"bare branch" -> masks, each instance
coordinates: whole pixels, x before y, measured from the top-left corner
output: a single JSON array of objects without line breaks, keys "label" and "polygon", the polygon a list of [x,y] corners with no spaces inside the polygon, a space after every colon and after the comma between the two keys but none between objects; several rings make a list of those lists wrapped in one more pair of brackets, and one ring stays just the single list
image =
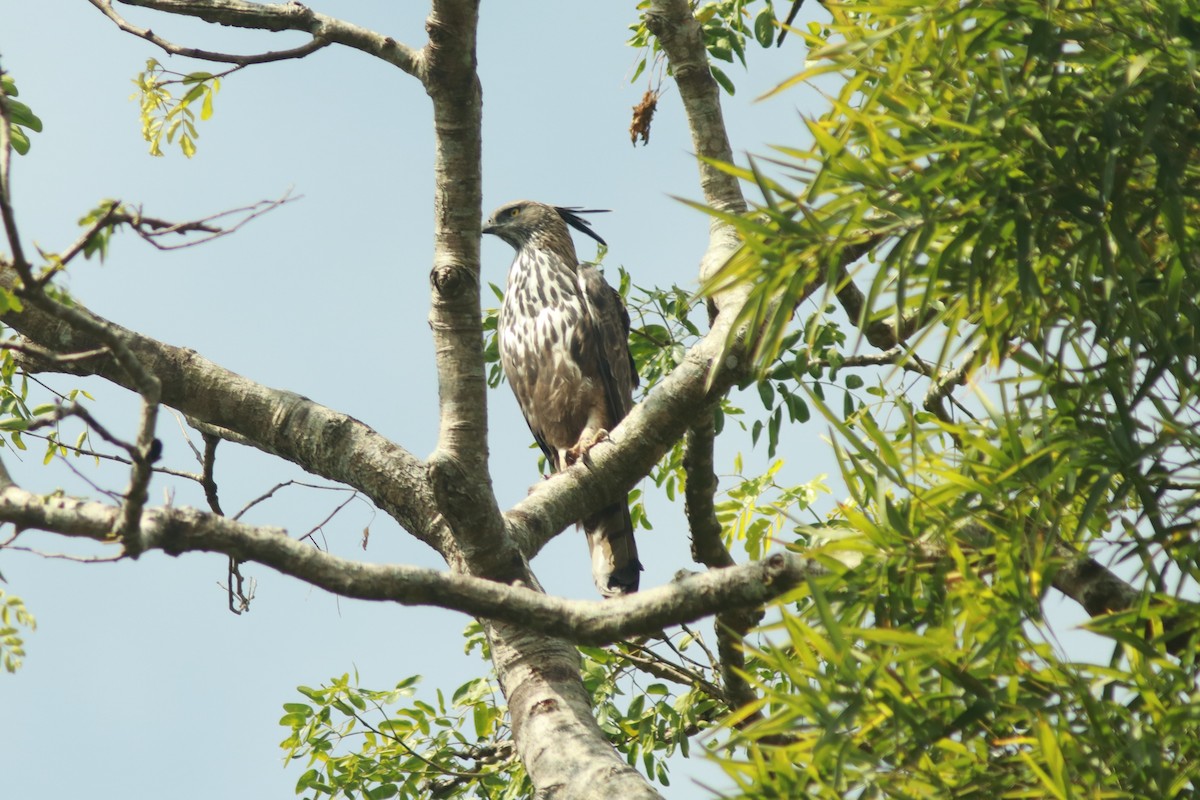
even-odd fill
[{"label": "bare branch", "polygon": [[[277,199],[260,201],[250,205],[224,211],[196,220],[177,223],[143,215],[140,207],[132,211],[121,208],[113,210],[109,219],[114,224],[128,224],[139,237],[159,250],[168,251],[199,245],[234,233],[253,220],[287,203],[301,199],[300,195],[293,197],[290,189]],[[176,244],[165,244],[159,239],[174,235],[183,236],[198,232],[204,235]],[[212,223],[237,215],[243,215],[230,226],[221,227]]]},{"label": "bare branch", "polygon": [[322,532],[325,525],[332,521],[334,517],[353,501],[359,497],[358,493],[351,490],[352,494],[340,503],[320,522],[299,538],[300,541],[311,540],[316,533]]},{"label": "bare branch", "polygon": [[304,57],[332,43],[315,36],[310,42],[298,47],[282,51],[276,51],[253,55],[235,55],[177,45],[153,33],[150,29],[137,27],[128,22],[113,9],[110,0],[90,0],[88,1],[124,31],[152,43],[170,54],[210,61],[235,64],[241,67],[250,65]]},{"label": "bare branch", "polygon": [[[361,422],[290,392],[271,389],[216,365],[194,351],[167,345],[104,320],[77,303],[72,310],[117,330],[144,364],[163,379],[162,401],[181,412],[196,429],[282,457],[315,474],[357,488],[414,535],[442,551],[444,531],[434,509],[423,463]],[[21,313],[9,313],[5,322],[38,344],[53,343],[56,349],[83,351],[96,348],[100,344],[94,336],[78,330],[40,308],[27,306]],[[94,374],[131,389],[137,387],[111,356],[77,363],[45,364],[41,368],[77,374]],[[12,287],[15,277],[11,272],[0,271],[0,285]]]},{"label": "bare branch", "polygon": [[216,436],[209,434],[202,434],[205,447],[201,462],[202,466],[202,486],[204,490],[206,499],[211,510],[218,515],[223,515],[218,496],[218,488],[214,477],[216,449],[221,440]]},{"label": "bare branch", "polygon": [[[890,351],[909,338],[918,330],[933,321],[937,315],[937,309],[931,308],[905,316],[900,320],[884,320],[866,321],[866,298],[843,267],[838,273],[837,299],[853,325],[861,330],[869,343],[880,350]],[[861,257],[874,243],[872,242],[855,249],[845,255],[844,263],[849,264]]]},{"label": "bare branch", "polygon": [[686,473],[685,494],[685,512],[688,520],[691,537],[691,551],[693,560],[710,568],[731,567],[735,562],[721,539],[722,528],[715,514],[714,499],[718,486],[713,461],[713,449],[715,434],[714,421],[711,414],[702,418],[687,431],[682,465]]},{"label": "bare branch", "polygon": [[636,652],[624,649],[618,650],[617,655],[639,669],[661,679],[681,685],[698,688],[714,699],[725,702],[725,695],[718,687],[698,673],[671,662],[649,649],[642,646],[631,643],[627,646]]},{"label": "bare branch", "polygon": [[[721,538],[721,527],[716,518],[713,502],[718,485],[713,463],[713,443],[715,435],[713,421],[711,415],[688,431],[684,463],[687,474],[685,493],[685,507],[692,536],[692,558],[712,569],[730,566],[735,562]],[[745,659],[742,644],[748,631],[761,620],[761,613],[756,610],[730,610],[718,614],[716,628],[720,672],[724,690],[722,694],[731,708],[737,708],[759,699],[744,677]]]},{"label": "bare branch", "polygon": [[475,0],[434,0],[426,26],[431,41],[425,51],[429,77],[425,88],[432,101],[435,133],[434,254],[430,276],[431,294],[430,325],[436,358],[440,415],[437,447],[429,457],[429,476],[440,513],[447,520],[468,572],[505,582],[533,580],[516,546],[506,535],[488,470],[487,387],[484,368],[479,255],[482,209],[482,93],[475,65],[479,7]]},{"label": "bare branch", "polygon": [[1058,546],[1056,554],[1065,559],[1066,563],[1053,574],[1052,585],[1065,595],[1076,601],[1093,617],[1133,607],[1140,593],[1094,559],[1073,553],[1062,546]]},{"label": "bare branch", "polygon": [[231,518],[239,521],[250,509],[274,496],[276,492],[288,487],[295,486],[326,491],[349,492],[355,493],[354,489],[341,486],[326,486],[291,480],[278,483],[267,491],[249,502]]},{"label": "bare branch", "polygon": [[719,169],[712,161],[733,163],[733,153],[723,119],[719,87],[712,75],[700,25],[694,17],[689,0],[653,0],[650,10],[646,15],[646,24],[658,39],[669,61],[684,107],[698,161],[701,186],[706,202],[711,208],[732,213],[744,213],[746,204],[737,178]]},{"label": "bare branch", "polygon": [[[398,42],[391,37],[315,12],[301,3],[264,4],[239,0],[122,0],[123,4],[153,9],[176,15],[196,17],[210,23],[276,32],[286,30],[304,31],[313,37],[313,41],[301,48],[256,56],[236,56],[209,60],[239,63],[236,59],[252,59],[246,63],[302,57],[298,52],[307,47],[317,49],[327,43],[336,43],[356,49],[386,61],[417,77],[423,68],[423,54]],[[89,0],[103,12],[108,0]],[[199,50],[184,54],[199,58],[208,58]]]},{"label": "bare branch", "polygon": [[947,423],[951,421],[951,417],[944,404],[944,400],[948,398],[961,410],[969,416],[974,417],[951,393],[955,388],[964,384],[970,375],[976,364],[978,353],[972,353],[967,356],[960,366],[939,375],[931,375],[931,383],[924,399],[924,408],[939,419]]},{"label": "bare branch", "polygon": [[111,556],[81,556],[74,554],[43,551],[36,548],[9,544],[0,544],[0,549],[28,553],[49,560],[61,560],[87,564],[106,563],[116,563],[128,557],[124,554],[119,554]]},{"label": "bare branch", "polygon": [[[571,641],[599,645],[710,615],[718,610],[759,605],[791,590],[807,577],[824,571],[818,564],[791,554],[776,554],[761,562],[692,576],[675,583],[617,599],[601,601],[577,601],[550,597],[534,590],[469,576],[408,566],[363,563],[337,557],[287,536],[282,529],[256,526],[189,508],[161,507],[144,511],[132,545],[138,553],[156,549],[175,556],[188,552],[221,552],[243,561],[254,561],[343,597],[394,602],[404,605],[434,605],[479,617],[517,625]],[[112,543],[112,533],[122,514],[121,508],[72,498],[35,495],[12,485],[0,491],[0,522]]]}]

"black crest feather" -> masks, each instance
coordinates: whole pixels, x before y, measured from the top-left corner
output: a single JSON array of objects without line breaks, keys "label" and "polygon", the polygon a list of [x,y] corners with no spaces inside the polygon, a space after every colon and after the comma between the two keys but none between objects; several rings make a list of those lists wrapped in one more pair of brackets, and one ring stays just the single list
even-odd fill
[{"label": "black crest feather", "polygon": [[603,213],[609,213],[609,209],[586,209],[578,207],[556,207],[555,210],[564,221],[570,226],[590,237],[606,247],[607,243],[591,227],[591,222],[579,216],[580,214]]}]

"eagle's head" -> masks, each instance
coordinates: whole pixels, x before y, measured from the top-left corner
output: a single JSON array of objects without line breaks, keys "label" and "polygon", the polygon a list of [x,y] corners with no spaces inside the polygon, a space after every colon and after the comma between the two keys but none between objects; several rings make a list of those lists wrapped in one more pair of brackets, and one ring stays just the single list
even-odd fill
[{"label": "eagle's head", "polygon": [[482,232],[495,235],[519,250],[538,239],[548,239],[552,241],[569,240],[568,224],[602,244],[606,245],[603,239],[591,229],[589,222],[577,215],[606,211],[599,209],[584,209],[576,207],[556,207],[528,200],[518,200],[506,204],[496,209],[484,224]]}]

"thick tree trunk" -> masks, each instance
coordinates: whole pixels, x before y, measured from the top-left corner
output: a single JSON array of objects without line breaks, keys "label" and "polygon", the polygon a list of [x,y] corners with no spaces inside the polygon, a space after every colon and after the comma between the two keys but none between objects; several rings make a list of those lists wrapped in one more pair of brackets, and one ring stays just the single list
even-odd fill
[{"label": "thick tree trunk", "polygon": [[569,798],[573,800],[637,800],[661,797],[638,771],[628,765],[609,743],[592,715],[591,701],[580,680],[580,658],[574,645],[507,624],[491,623],[486,625],[492,656],[508,705],[518,753],[533,781],[539,798]]}]

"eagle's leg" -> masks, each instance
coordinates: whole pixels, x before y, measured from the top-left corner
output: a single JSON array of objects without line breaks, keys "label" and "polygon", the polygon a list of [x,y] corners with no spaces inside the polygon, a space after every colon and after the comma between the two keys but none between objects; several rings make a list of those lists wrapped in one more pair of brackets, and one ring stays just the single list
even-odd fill
[{"label": "eagle's leg", "polygon": [[564,459],[566,466],[572,466],[580,460],[590,469],[593,465],[590,456],[590,451],[593,447],[601,442],[610,441],[608,431],[603,428],[586,429],[577,443],[566,451]]}]

